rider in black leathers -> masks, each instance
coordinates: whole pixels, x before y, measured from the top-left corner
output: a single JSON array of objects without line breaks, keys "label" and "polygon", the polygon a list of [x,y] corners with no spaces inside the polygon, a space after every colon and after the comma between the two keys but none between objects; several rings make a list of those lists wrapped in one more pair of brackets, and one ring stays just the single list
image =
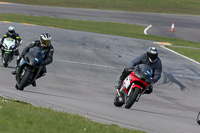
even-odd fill
[{"label": "rider in black leathers", "polygon": [[[147,51],[138,57],[136,58],[132,61],[131,62],[129,66],[129,68],[125,68],[122,72],[122,73],[119,77],[119,78],[116,83],[115,87],[116,89],[120,89],[121,86],[124,79],[133,71],[134,67],[138,65],[139,64],[145,64],[150,66],[153,70],[153,83],[155,83],[160,79],[162,71],[162,63],[159,57],[158,56],[158,50],[154,47],[149,47]],[[153,86],[151,85],[150,85],[145,93],[148,94],[150,94],[153,90]]]},{"label": "rider in black leathers", "polygon": [[[13,26],[9,26],[8,28],[8,32],[6,33],[5,33],[0,42],[0,47],[1,49],[4,39],[10,37],[14,39],[15,39],[16,43],[16,47],[20,46],[21,45],[23,41],[15,31],[15,28]],[[20,50],[16,49],[15,54],[17,56],[19,56],[19,51]]]},{"label": "rider in black leathers", "polygon": [[[44,58],[43,68],[42,69],[38,77],[36,78],[39,78],[45,75],[46,75],[47,71],[46,70],[46,65],[47,65],[53,62],[53,59],[54,49],[51,43],[51,38],[50,34],[46,33],[40,35],[40,40],[33,41],[31,44],[24,48],[21,54],[17,60],[17,65],[15,71],[12,72],[13,76],[14,75],[16,74],[16,70],[19,63],[22,57],[24,57],[27,52],[28,52],[30,48],[35,47],[42,47],[43,50],[45,55]],[[32,84],[35,88],[36,85],[36,82],[32,82]]]}]

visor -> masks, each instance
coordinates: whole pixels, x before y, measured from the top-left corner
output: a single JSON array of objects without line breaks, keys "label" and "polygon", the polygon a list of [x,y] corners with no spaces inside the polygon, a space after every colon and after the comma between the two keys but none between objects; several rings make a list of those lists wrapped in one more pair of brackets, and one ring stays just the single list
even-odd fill
[{"label": "visor", "polygon": [[42,44],[46,47],[47,47],[51,44],[51,40],[42,40]]},{"label": "visor", "polygon": [[12,31],[8,31],[11,33],[14,33],[13,29]]}]

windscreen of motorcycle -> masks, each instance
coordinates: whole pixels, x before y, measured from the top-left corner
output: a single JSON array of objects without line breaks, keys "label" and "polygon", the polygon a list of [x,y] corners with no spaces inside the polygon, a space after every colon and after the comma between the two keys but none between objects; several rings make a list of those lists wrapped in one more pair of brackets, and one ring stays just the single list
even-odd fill
[{"label": "windscreen of motorcycle", "polygon": [[28,53],[27,56],[28,59],[27,60],[29,61],[30,65],[34,66],[39,65],[43,62],[44,56],[44,50],[43,52],[42,48],[38,47],[32,47],[34,48],[30,48]]},{"label": "windscreen of motorcycle", "polygon": [[138,65],[134,71],[135,75],[140,79],[148,83],[151,83],[152,81],[152,76],[153,72],[151,67],[145,64],[142,64]]},{"label": "windscreen of motorcycle", "polygon": [[4,49],[6,49],[10,50],[15,48],[15,39],[8,37],[9,38],[5,38],[3,44]]}]

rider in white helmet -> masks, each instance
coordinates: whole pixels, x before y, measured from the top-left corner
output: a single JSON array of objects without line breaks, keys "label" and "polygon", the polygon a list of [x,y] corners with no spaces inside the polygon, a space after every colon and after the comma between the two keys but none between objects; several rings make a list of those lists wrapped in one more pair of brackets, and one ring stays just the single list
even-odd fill
[{"label": "rider in white helmet", "polygon": [[[47,71],[46,69],[46,65],[48,65],[53,62],[53,59],[54,49],[51,42],[51,37],[49,33],[45,33],[40,35],[39,40],[36,40],[34,41],[26,47],[24,48],[21,54],[17,60],[17,64],[16,69],[11,73],[14,75],[16,74],[16,70],[19,63],[22,57],[24,57],[27,52],[28,52],[30,48],[35,47],[41,47],[43,49],[45,56],[44,55],[44,60],[43,67],[38,77],[36,78],[39,78],[45,75],[46,75]],[[35,87],[36,86],[36,82],[35,81],[31,84]]]},{"label": "rider in white helmet", "polygon": [[21,45],[23,41],[19,36],[18,33],[15,32],[15,28],[13,26],[9,26],[8,28],[8,32],[5,33],[0,42],[0,47],[1,49],[4,39],[9,37],[15,39],[16,43],[16,47],[15,55],[18,56],[19,54],[19,49],[18,51],[17,47]]}]

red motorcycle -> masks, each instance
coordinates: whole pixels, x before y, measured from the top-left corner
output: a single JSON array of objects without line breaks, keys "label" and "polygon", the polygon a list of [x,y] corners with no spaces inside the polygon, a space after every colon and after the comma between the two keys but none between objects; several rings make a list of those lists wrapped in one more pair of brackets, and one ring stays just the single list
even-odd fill
[{"label": "red motorcycle", "polygon": [[139,100],[140,96],[146,91],[149,85],[151,85],[152,81],[152,69],[150,66],[143,64],[139,64],[141,65],[136,66],[134,70],[127,76],[123,82],[123,83],[120,90],[116,89],[117,91],[116,97],[115,97],[114,101],[114,105],[118,107],[120,107],[123,105],[125,105],[125,108],[129,109],[135,102]]}]

